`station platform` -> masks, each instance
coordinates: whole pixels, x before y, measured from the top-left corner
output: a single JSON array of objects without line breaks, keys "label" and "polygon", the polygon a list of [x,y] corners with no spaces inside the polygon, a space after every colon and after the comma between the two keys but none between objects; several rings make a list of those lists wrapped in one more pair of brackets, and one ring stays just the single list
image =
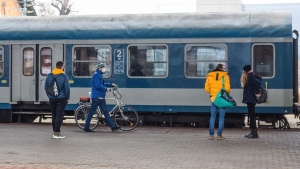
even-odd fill
[{"label": "station platform", "polygon": [[0,123],[0,169],[89,169],[87,168],[111,169],[127,168],[128,169],[180,169],[184,168],[189,169],[265,169],[269,168],[276,169],[296,169],[300,168],[300,130],[296,129],[258,129],[259,139],[248,139],[243,136],[249,133],[249,129],[235,128],[236,129],[225,128],[224,131],[225,140],[209,140],[208,128],[164,127],[159,127],[139,126],[133,131],[126,132],[122,130],[112,134],[109,127],[102,125],[97,128],[94,133],[87,133],[82,131],[74,124],[66,124],[62,125],[62,134],[67,137],[63,139],[52,139],[52,128],[50,123],[40,124],[6,123]]}]

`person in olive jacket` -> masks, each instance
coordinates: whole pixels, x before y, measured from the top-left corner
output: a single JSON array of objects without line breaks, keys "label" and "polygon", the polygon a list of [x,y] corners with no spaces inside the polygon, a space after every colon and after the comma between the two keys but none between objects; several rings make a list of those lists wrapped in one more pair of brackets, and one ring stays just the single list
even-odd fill
[{"label": "person in olive jacket", "polygon": [[243,72],[241,78],[241,85],[243,88],[243,98],[242,102],[246,104],[247,104],[248,114],[248,118],[250,118],[250,126],[251,132],[247,135],[245,135],[245,137],[250,138],[258,138],[257,130],[256,125],[255,104],[256,106],[256,97],[260,97],[259,88],[260,90],[261,84],[261,77],[254,74],[252,68],[251,70],[251,65],[245,65],[243,68]]},{"label": "person in olive jacket", "polygon": [[205,84],[205,91],[209,93],[210,94],[211,102],[211,114],[209,128],[209,139],[212,140],[214,139],[214,128],[217,111],[218,109],[219,111],[219,123],[217,135],[217,139],[220,140],[226,139],[225,138],[222,134],[224,126],[225,108],[221,108],[216,106],[214,103],[215,98],[218,93],[222,88],[222,77],[224,77],[224,87],[226,92],[230,94],[230,80],[228,74],[225,70],[225,66],[221,63],[217,65],[216,69],[208,73]]}]

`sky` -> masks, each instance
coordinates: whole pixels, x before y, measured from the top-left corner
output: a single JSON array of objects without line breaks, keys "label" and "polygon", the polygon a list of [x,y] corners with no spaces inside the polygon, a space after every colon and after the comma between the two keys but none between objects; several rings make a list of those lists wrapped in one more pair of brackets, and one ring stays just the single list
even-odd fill
[{"label": "sky", "polygon": [[[134,13],[155,13],[162,12],[166,13],[183,12],[196,12],[195,3],[196,5],[196,0],[108,0],[110,1],[104,0],[75,0],[79,8],[77,14],[81,15],[84,14],[111,14]],[[300,3],[300,0],[242,0],[242,4],[260,4],[281,3]],[[204,1],[209,2],[209,0]],[[96,6],[95,1],[97,4]]]},{"label": "sky", "polygon": [[[75,15],[81,15],[102,14],[122,14],[145,13],[169,13],[192,12],[196,12],[196,0],[70,0],[71,2],[75,2],[72,14]],[[300,3],[300,0],[242,0],[242,4],[268,4],[289,3]],[[40,1],[51,2],[51,0],[35,0]],[[209,3],[209,0],[203,0],[204,2]],[[218,0],[221,2],[222,0]]]}]

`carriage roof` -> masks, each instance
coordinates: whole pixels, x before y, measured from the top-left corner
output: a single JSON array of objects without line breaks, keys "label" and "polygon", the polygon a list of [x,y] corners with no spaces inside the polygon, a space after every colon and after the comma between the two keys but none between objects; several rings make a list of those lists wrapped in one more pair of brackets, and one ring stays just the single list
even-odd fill
[{"label": "carriage roof", "polygon": [[38,17],[0,17],[0,40],[26,40],[61,39],[115,39],[119,38],[123,39],[152,38],[187,38],[232,37],[292,37],[292,15],[288,12],[262,12],[252,13],[245,12],[241,13],[189,13],[167,14],[138,14],[116,15],[90,15],[86,16],[82,15]]}]

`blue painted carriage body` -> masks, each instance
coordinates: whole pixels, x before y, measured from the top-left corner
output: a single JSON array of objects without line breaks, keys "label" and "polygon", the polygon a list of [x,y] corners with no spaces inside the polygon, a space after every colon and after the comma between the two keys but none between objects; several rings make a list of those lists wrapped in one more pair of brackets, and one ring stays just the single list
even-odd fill
[{"label": "blue painted carriage body", "polygon": [[[274,45],[275,53],[275,76],[271,78],[263,79],[263,82],[267,81],[270,92],[277,90],[283,92],[286,90],[293,90],[293,61],[292,22],[291,13],[241,13],[237,14],[162,14],[140,15],[116,15],[94,16],[71,16],[49,17],[26,17],[18,18],[0,19],[0,25],[4,25],[0,30],[0,46],[4,48],[4,61],[5,65],[10,65],[10,45],[14,43],[24,43],[29,42],[38,43],[42,41],[50,42],[58,40],[64,41],[64,57],[66,65],[66,73],[74,83],[71,83],[71,88],[90,88],[90,78],[77,78],[72,75],[72,57],[74,45],[109,45],[112,52],[116,49],[124,49],[125,70],[128,70],[127,61],[127,50],[129,45],[136,44],[162,44],[167,46],[168,50],[168,75],[164,78],[132,78],[128,77],[127,73],[121,74],[113,74],[106,81],[115,83],[124,90],[129,89],[162,89],[162,91],[169,89],[180,90],[189,89],[204,90],[205,78],[189,78],[185,76],[184,68],[185,60],[185,46],[191,44],[219,44],[226,45],[227,51],[227,68],[230,77],[232,90],[236,90],[238,94],[242,95],[242,90],[240,86],[240,78],[243,65],[252,63],[252,44],[267,43]],[[202,99],[209,100],[208,94],[202,96],[199,105],[177,105],[173,103],[169,105],[158,105],[147,102],[143,105],[139,104],[131,104],[140,112],[163,112],[176,113],[185,112],[202,113],[210,111],[210,105],[201,105]],[[293,105],[292,100],[289,104],[283,103],[282,106],[271,106],[265,105],[257,107],[257,113],[292,113]],[[4,74],[0,80],[7,79],[7,83],[0,83],[0,87],[6,87],[10,86],[10,66],[5,66]],[[228,109],[227,112],[238,113],[243,113],[247,112],[245,105],[241,104],[234,108]],[[9,103],[0,103],[0,109],[10,109]],[[68,104],[66,110],[73,110],[78,106],[75,104]],[[81,97],[75,93],[71,93],[71,97]],[[170,99],[170,103],[174,98],[166,96],[165,99]],[[150,39],[150,43],[144,42]],[[153,97],[151,95],[143,97]],[[176,97],[182,97],[181,94]]]}]

